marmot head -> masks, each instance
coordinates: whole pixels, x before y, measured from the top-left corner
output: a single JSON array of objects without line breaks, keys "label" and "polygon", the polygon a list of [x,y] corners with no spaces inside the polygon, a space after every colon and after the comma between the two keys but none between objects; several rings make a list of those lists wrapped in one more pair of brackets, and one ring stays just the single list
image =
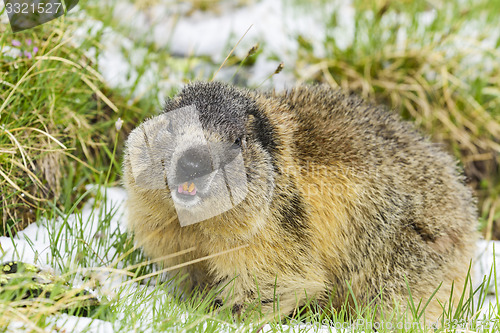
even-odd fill
[{"label": "marmot head", "polygon": [[275,169],[273,162],[273,151],[278,143],[272,138],[273,128],[256,103],[256,95],[245,90],[239,89],[220,83],[195,83],[187,86],[173,99],[167,102],[163,113],[144,122],[130,134],[127,143],[127,150],[125,158],[125,182],[128,189],[146,195],[162,196],[166,205],[174,205],[181,225],[186,225],[211,219],[219,221],[227,219],[244,225],[246,212],[256,213],[256,207],[267,211],[274,187]]}]

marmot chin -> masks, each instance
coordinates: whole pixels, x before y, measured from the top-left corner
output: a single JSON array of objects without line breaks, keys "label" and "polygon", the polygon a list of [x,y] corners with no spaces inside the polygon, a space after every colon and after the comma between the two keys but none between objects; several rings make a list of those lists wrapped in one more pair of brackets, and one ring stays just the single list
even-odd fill
[{"label": "marmot chin", "polygon": [[[218,288],[228,285],[219,295],[221,301],[239,311],[257,299],[265,310],[272,310],[278,300],[281,314],[288,314],[314,297],[320,304],[330,304],[339,309],[353,294],[358,304],[366,305],[381,298],[386,306],[407,305],[408,283],[414,300],[425,302],[442,281],[440,289],[426,311],[427,318],[437,318],[450,297],[453,282],[453,300],[459,300],[477,239],[477,214],[473,197],[454,158],[426,139],[410,124],[382,108],[371,105],[355,96],[323,86],[301,86],[282,93],[260,93],[216,82],[188,84],[175,98],[167,102],[163,113],[146,121],[133,131],[128,138],[124,161],[124,183],[128,193],[128,226],[147,255],[155,258],[167,256],[163,265],[172,266],[203,257],[209,258],[179,269],[192,288]],[[195,247],[184,255],[172,257],[167,255]]]}]

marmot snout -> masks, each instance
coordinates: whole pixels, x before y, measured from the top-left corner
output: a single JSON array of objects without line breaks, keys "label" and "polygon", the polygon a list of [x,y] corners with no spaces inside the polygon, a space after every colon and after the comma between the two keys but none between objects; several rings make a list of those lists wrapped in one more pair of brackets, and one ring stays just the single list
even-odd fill
[{"label": "marmot snout", "polygon": [[215,288],[230,284],[220,295],[221,299],[239,309],[258,298],[264,309],[271,309],[278,299],[281,313],[289,313],[313,296],[323,305],[329,301],[339,309],[350,295],[349,284],[358,304],[367,304],[382,297],[385,305],[406,304],[408,282],[414,299],[426,299],[443,282],[426,314],[435,318],[442,312],[439,302],[446,303],[452,291],[455,302],[459,300],[475,245],[477,219],[474,200],[454,159],[423,137],[409,124],[381,108],[372,106],[355,97],[324,87],[299,87],[287,92],[263,94],[213,82],[190,84],[167,104],[163,113],[146,121],[130,134],[124,161],[124,182],[128,192],[128,224],[138,242],[149,256],[161,257],[190,248],[196,248],[184,255],[166,259],[164,265],[174,265],[194,259],[223,253],[182,269],[192,287]]}]

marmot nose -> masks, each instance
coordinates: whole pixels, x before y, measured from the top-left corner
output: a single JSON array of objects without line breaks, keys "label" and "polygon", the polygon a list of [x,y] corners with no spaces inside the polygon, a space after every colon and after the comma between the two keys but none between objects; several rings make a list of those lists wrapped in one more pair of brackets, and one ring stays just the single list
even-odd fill
[{"label": "marmot nose", "polygon": [[178,159],[177,164],[177,169],[176,171],[178,180],[181,182],[187,181],[191,181],[195,178],[201,177],[206,175],[212,172],[212,167],[211,158],[207,148],[201,147],[197,147],[195,148],[191,148],[185,151],[182,156]]}]

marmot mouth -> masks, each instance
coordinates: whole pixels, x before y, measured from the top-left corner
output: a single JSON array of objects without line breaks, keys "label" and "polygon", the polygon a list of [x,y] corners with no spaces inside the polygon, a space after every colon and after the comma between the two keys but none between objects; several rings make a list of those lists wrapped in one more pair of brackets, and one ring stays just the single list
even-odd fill
[{"label": "marmot mouth", "polygon": [[204,199],[213,195],[212,190],[213,181],[220,170],[216,170],[203,176],[189,179],[180,179],[178,178],[173,181],[172,187],[170,187],[171,194],[175,202],[179,204],[179,208],[186,208],[191,209],[202,203]]},{"label": "marmot mouth", "polygon": [[201,202],[206,194],[209,193],[210,186],[213,176],[211,175],[208,175],[194,179],[188,179],[178,180],[178,183],[171,189],[173,198],[176,203],[180,205],[179,207],[192,208]]}]

